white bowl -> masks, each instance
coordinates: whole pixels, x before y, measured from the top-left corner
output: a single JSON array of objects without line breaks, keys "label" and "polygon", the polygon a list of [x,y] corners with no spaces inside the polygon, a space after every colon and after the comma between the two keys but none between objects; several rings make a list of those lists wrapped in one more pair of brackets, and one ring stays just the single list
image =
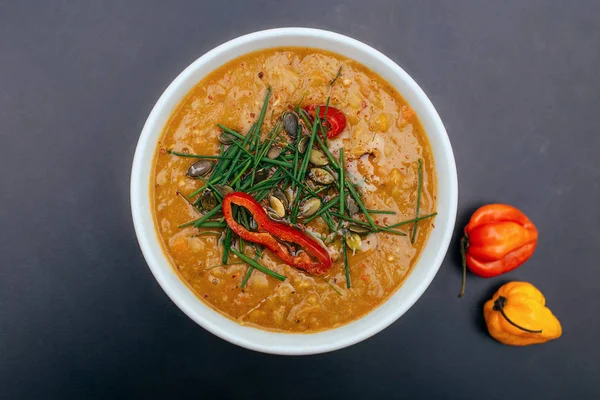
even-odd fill
[{"label": "white bowl", "polygon": [[[230,342],[246,348],[267,353],[294,355],[322,353],[346,347],[366,339],[384,329],[405,313],[425,291],[436,274],[446,253],[453,231],[457,208],[457,174],[452,148],[443,124],[433,105],[420,87],[402,68],[380,52],[361,42],[343,35],[321,30],[302,28],[282,28],[257,32],[234,39],[208,52],[190,65],[166,89],[152,110],[141,133],[134,157],[131,181],[131,207],[136,234],[144,256],[153,274],[163,289],[176,305],[193,320],[212,333]],[[284,46],[301,46],[331,51],[353,59],[373,70],[395,87],[416,112],[429,139],[437,173],[438,202],[435,226],[417,263],[401,287],[383,304],[356,321],[328,331],[309,334],[291,334],[271,332],[241,325],[223,316],[203,303],[182,281],[163,252],[153,221],[150,190],[153,157],[158,140],[171,114],[183,98],[204,76],[230,60],[257,50]]]}]

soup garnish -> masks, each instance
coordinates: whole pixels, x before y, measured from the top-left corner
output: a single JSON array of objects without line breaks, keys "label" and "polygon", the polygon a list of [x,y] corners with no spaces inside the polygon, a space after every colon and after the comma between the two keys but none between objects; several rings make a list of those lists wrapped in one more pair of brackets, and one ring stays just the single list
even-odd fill
[{"label": "soup garnish", "polygon": [[[247,276],[258,266],[263,250],[267,248],[287,264],[315,275],[323,274],[331,267],[332,261],[325,247],[317,242],[313,237],[329,244],[339,237],[341,242],[347,289],[351,287],[348,263],[348,246],[353,252],[360,248],[362,235],[384,231],[406,237],[406,232],[375,224],[371,214],[396,214],[388,210],[367,210],[355,185],[345,179],[343,148],[339,151],[338,161],[331,153],[326,143],[326,138],[334,138],[345,128],[346,118],[342,112],[327,105],[315,105],[284,112],[263,141],[260,133],[271,92],[269,88],[257,123],[244,135],[224,126],[220,126],[228,136],[220,141],[231,146],[222,152],[223,156],[206,156],[176,153],[171,150],[171,154],[204,159],[215,158],[217,162],[202,160],[191,164],[186,176],[202,180],[205,184],[190,194],[188,198],[198,197],[192,205],[207,213],[199,219],[183,224],[180,228],[192,225],[197,228],[224,229],[223,254],[223,265],[228,263],[232,239],[236,239],[241,247],[250,246],[256,255],[248,270]],[[319,211],[329,230],[325,235],[308,231],[297,225],[298,221],[312,217]],[[437,215],[432,214],[420,219],[419,214],[422,179],[422,160],[418,159],[419,178],[416,211],[411,237],[413,244],[419,220]],[[285,278],[261,265],[260,270],[280,280]],[[257,179],[256,172],[270,167],[270,171]],[[359,206],[351,209],[345,205],[351,199]],[[308,141],[305,149],[298,146],[302,140]],[[233,249],[238,257],[247,258]],[[288,215],[287,224],[280,222]],[[359,220],[362,215],[367,221]]]},{"label": "soup garnish", "polygon": [[207,76],[178,108],[167,126],[156,160],[156,217],[162,239],[182,278],[211,306],[240,322],[283,331],[315,331],[330,328],[355,319],[377,306],[399,286],[424,244],[435,216],[435,187],[433,163],[428,144],[412,110],[381,78],[350,60],[341,60],[330,53],[305,49],[259,51],[233,61]]}]

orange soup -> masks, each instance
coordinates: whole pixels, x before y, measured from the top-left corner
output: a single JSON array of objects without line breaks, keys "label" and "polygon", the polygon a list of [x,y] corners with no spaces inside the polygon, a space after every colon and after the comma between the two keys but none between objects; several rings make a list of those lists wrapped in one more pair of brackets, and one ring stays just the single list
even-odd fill
[{"label": "orange soup", "polygon": [[419,257],[434,223],[436,200],[435,166],[427,138],[412,108],[384,79],[355,61],[332,53],[309,48],[276,48],[248,54],[221,66],[197,84],[174,111],[157,146],[151,190],[157,233],[177,273],[206,305],[241,324],[284,332],[312,332],[330,329],[352,321],[373,310],[397,290]]}]

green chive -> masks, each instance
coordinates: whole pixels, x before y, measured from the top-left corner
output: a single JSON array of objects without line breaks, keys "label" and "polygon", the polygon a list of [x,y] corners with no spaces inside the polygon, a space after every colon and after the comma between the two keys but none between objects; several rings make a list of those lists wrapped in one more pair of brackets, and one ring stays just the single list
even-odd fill
[{"label": "green chive", "polygon": [[245,138],[243,135],[221,124],[217,124],[217,126],[225,132],[230,134],[241,140],[244,140]]},{"label": "green chive", "polygon": [[433,217],[437,215],[437,212],[432,213],[421,217],[404,221],[388,226],[388,228],[394,228],[402,226],[408,224],[417,222]]},{"label": "green chive", "polygon": [[338,199],[337,196],[333,198],[325,205],[312,216],[304,220],[304,224],[306,224],[313,220],[325,212],[334,205]]},{"label": "green chive", "polygon": [[329,85],[330,87],[334,85],[337,80],[340,76],[342,71],[342,65],[340,65],[340,66],[337,73],[334,78],[330,83]]},{"label": "green chive", "polygon": [[267,163],[282,166],[287,168],[291,168],[293,167],[291,163],[289,163],[282,161],[267,158],[263,158],[260,162]]},{"label": "green chive", "polygon": [[344,234],[341,239],[342,241],[343,257],[346,280],[346,285],[349,290],[351,286],[351,280],[348,262],[347,250],[346,237]]},{"label": "green chive", "polygon": [[339,193],[340,191],[339,200],[339,212],[340,214],[344,214],[345,212],[344,208],[345,204],[344,187],[345,183],[344,170],[345,163],[344,165],[344,159],[343,148],[340,148],[340,152],[339,187]]},{"label": "green chive", "polygon": [[234,185],[241,177],[246,171],[249,168],[252,161],[252,159],[248,159],[246,164],[245,165],[242,169],[229,185],[230,186]]},{"label": "green chive", "polygon": [[195,227],[200,228],[226,228],[227,226],[227,224],[223,222],[206,221],[199,224],[195,224]]},{"label": "green chive", "polygon": [[[377,225],[375,223],[375,226],[370,228],[375,232],[383,231],[395,234],[401,236],[407,236],[404,232],[392,229],[389,227]],[[370,224],[364,222],[338,213],[330,213],[333,215],[341,219],[363,226],[370,227]]]},{"label": "green chive", "polygon": [[251,275],[255,268],[253,266],[249,266],[245,275],[241,283],[240,287],[243,289],[246,285]]},{"label": "green chive", "polygon": [[325,283],[333,290],[339,295],[342,296],[344,295],[334,286],[328,281],[324,278],[322,278]]},{"label": "green chive", "polygon": [[[415,218],[419,218],[420,206],[422,186],[423,173],[422,160],[418,158],[418,174],[417,193],[416,216]],[[411,243],[415,242],[417,231],[418,225],[418,221],[416,221],[412,230]]]},{"label": "green chive", "polygon": [[229,159],[229,157],[217,156],[203,155],[199,155],[187,153],[182,153],[171,150],[168,150],[167,153],[171,154],[176,156],[193,158],[204,159]]},{"label": "green chive", "polygon": [[367,212],[370,214],[379,214],[394,215],[397,213],[393,211],[380,210],[377,210],[367,209]]},{"label": "green chive", "polygon": [[260,133],[264,119],[266,111],[268,107],[268,104],[271,93],[271,88],[270,86],[267,90],[259,118],[257,124],[257,132],[259,137],[260,137]]},{"label": "green chive", "polygon": [[348,188],[352,196],[363,213],[367,219],[372,228],[376,228],[376,226],[373,220],[367,211],[362,201],[351,183],[352,182],[346,181],[346,185]]},{"label": "green chive", "polygon": [[228,261],[229,251],[231,244],[232,235],[233,231],[229,228],[227,228],[226,231],[225,238],[223,244],[223,248],[222,263],[226,265]]},{"label": "green chive", "polygon": [[239,251],[234,248],[232,248],[229,250],[239,258],[251,266],[266,274],[271,276],[283,282],[286,278],[285,276],[278,274],[278,273],[267,268],[251,258],[243,254]]},{"label": "green chive", "polygon": [[180,225],[179,224],[179,228],[182,228],[187,226],[192,225],[196,226],[201,224],[206,221],[210,218],[215,215],[220,211],[222,206],[220,205],[219,205],[207,213],[199,219]]}]

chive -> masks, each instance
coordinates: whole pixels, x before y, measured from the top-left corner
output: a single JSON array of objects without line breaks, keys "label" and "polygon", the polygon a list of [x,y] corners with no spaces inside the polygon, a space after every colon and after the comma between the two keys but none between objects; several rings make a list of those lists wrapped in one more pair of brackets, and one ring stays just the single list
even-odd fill
[{"label": "chive", "polygon": [[[395,230],[385,226],[375,225],[375,227],[372,227],[373,232],[378,232],[383,231],[395,234],[402,236],[406,236],[406,233],[405,233],[401,231]],[[330,213],[333,215],[341,219],[363,226],[369,227],[371,225],[369,224],[364,222],[338,213]]]},{"label": "chive", "polygon": [[[327,140],[327,131],[323,123],[321,122],[320,121],[322,135],[324,144],[328,147]],[[328,96],[326,103],[324,115],[322,120],[326,122],[327,121],[328,109],[329,109],[330,97]]]},{"label": "chive", "polygon": [[225,237],[223,245],[224,249],[223,248],[222,262],[223,264],[227,264],[229,254],[229,250],[231,246],[231,240],[233,231],[228,227],[226,231]]},{"label": "chive", "polygon": [[344,159],[343,148],[340,148],[340,166],[341,166],[339,170],[339,193],[340,191],[339,200],[339,211],[340,215],[345,213],[344,207],[345,203],[344,188],[345,183],[344,170]]},{"label": "chive", "polygon": [[255,268],[254,267],[250,265],[241,283],[240,287],[243,289],[246,285],[251,275]]},{"label": "chive", "polygon": [[309,93],[305,91],[302,95],[296,106],[296,110],[298,110],[299,109],[301,104],[305,97],[305,96]]},{"label": "chive", "polygon": [[307,186],[296,178],[288,171],[285,169],[280,169],[286,174],[287,174],[290,179],[292,179],[292,181],[296,183],[306,191],[314,197],[317,197],[317,192],[314,191]]},{"label": "chive", "polygon": [[[222,182],[227,182],[232,173],[233,173],[235,169],[234,167],[238,162],[240,158],[242,153],[241,152],[237,152],[234,159],[232,163],[232,167],[230,168],[222,179]],[[245,148],[246,147],[249,140],[252,135],[249,133],[244,140],[241,146],[241,150],[246,151]],[[239,145],[236,141],[232,142],[238,145]],[[252,156],[250,153],[250,157]]]},{"label": "chive", "polygon": [[260,133],[264,119],[266,111],[268,107],[268,104],[271,93],[271,88],[270,86],[267,90],[259,118],[257,124],[257,132],[259,137],[260,137]]},{"label": "chive", "polygon": [[330,232],[334,232],[336,229],[334,222],[333,222],[331,214],[330,215],[329,211],[327,211],[322,214],[323,221],[324,220],[328,227]]},{"label": "chive", "polygon": [[176,156],[193,158],[204,159],[226,159],[229,157],[217,156],[203,155],[199,155],[187,153],[182,153],[171,150],[167,150],[167,153],[171,154]]},{"label": "chive", "polygon": [[212,210],[206,213],[204,216],[197,220],[189,222],[179,226],[179,228],[182,228],[193,224],[195,226],[199,225],[218,213],[220,210],[222,206],[218,205]]},{"label": "chive", "polygon": [[255,159],[254,167],[258,166],[259,163],[263,160],[265,156],[268,152],[271,144],[275,139],[278,135],[278,130],[280,126],[279,121],[276,125],[267,136],[267,137],[258,151],[258,155]]},{"label": "chive", "polygon": [[301,179],[304,175],[306,171],[309,162],[310,156],[310,148],[311,150],[314,143],[315,138],[317,135],[317,124],[314,124],[312,130],[308,145],[307,146],[307,150],[304,156],[301,166],[299,174],[299,178]]},{"label": "chive", "polygon": [[[307,146],[307,150],[304,156],[302,163],[298,172],[298,179],[302,179],[305,175],[309,160],[310,156],[310,149],[312,148],[315,138],[317,130],[317,124],[313,124],[311,135]],[[296,197],[294,207],[292,213],[292,222],[296,222],[299,207],[300,199],[300,188]]]},{"label": "chive", "polygon": [[246,153],[246,155],[252,158],[253,156],[254,158],[253,154],[244,148],[243,145],[235,141],[232,142],[232,143],[237,146],[239,150],[245,153]]},{"label": "chive", "polygon": [[202,189],[207,186],[211,188],[216,196],[220,201],[223,197],[219,192],[210,181],[208,181],[205,179],[201,177],[197,177],[205,183],[205,186],[202,187]]},{"label": "chive", "polygon": [[202,235],[222,235],[222,232],[218,231],[201,231],[191,237],[194,237]]},{"label": "chive", "polygon": [[[222,155],[229,157],[224,160],[218,160],[214,167],[213,172],[211,176],[220,177],[223,172],[228,166],[230,162],[238,151],[237,147],[229,146]],[[211,179],[211,183],[216,183],[218,179]]]},{"label": "chive", "polygon": [[270,270],[251,258],[243,254],[239,251],[234,248],[232,248],[229,250],[239,258],[253,267],[264,273],[273,277],[281,281],[285,281],[286,277],[277,273],[277,272]]},{"label": "chive", "polygon": [[337,200],[337,197],[335,197],[332,199],[324,206],[313,215],[305,220],[304,219],[304,224],[308,223],[319,216],[323,213],[325,212],[335,204]]},{"label": "chive", "polygon": [[333,290],[339,295],[342,296],[344,295],[328,281],[324,278],[322,278],[325,283]]},{"label": "chive", "polygon": [[408,220],[388,226],[388,228],[394,228],[408,224],[416,222],[433,217],[437,215],[437,211],[433,213],[429,214],[421,217]]},{"label": "chive", "polygon": [[246,171],[249,168],[252,161],[252,159],[248,159],[246,164],[238,174],[229,185],[230,186],[234,185],[241,177]]},{"label": "chive", "polygon": [[350,275],[350,274],[348,262],[347,250],[346,237],[344,234],[342,237],[342,247],[343,251],[344,265],[346,280],[346,285],[349,290],[351,286]]},{"label": "chive", "polygon": [[[219,164],[219,168],[214,170],[213,175],[217,175],[224,173],[230,165],[234,165],[238,161],[234,158],[239,156],[239,147],[229,146],[226,152],[231,154],[229,154],[234,160],[225,160],[224,162]],[[248,137],[250,137],[254,126],[253,126],[248,134],[244,139],[244,142],[246,142]]]},{"label": "chive", "polygon": [[370,214],[379,214],[394,215],[397,213],[393,211],[380,210],[377,210],[367,209],[366,211]]},{"label": "chive", "polygon": [[[417,193],[416,216],[415,218],[419,218],[420,206],[421,195],[422,187],[422,177],[423,173],[422,160],[418,158],[418,174]],[[411,243],[415,242],[417,231],[418,225],[418,221],[415,221],[412,233],[411,239]]]},{"label": "chive", "polygon": [[352,182],[347,181],[345,182],[352,196],[363,213],[367,219],[371,227],[375,228],[376,226],[373,220],[367,211],[362,201],[351,183]]},{"label": "chive", "polygon": [[217,124],[217,126],[225,132],[230,134],[241,140],[244,140],[245,138],[243,135],[221,124]]},{"label": "chive", "polygon": [[[296,178],[297,169],[299,154],[298,144],[301,136],[302,129],[299,123],[298,125],[297,132],[294,144],[295,144],[294,148],[293,169],[293,174],[294,178]],[[295,189],[295,180],[292,183],[292,189]]]},{"label": "chive", "polygon": [[[190,199],[194,197],[204,190],[208,185],[208,182],[204,181],[205,183],[205,184],[187,196],[188,199]],[[195,206],[195,203],[194,204]]]},{"label": "chive", "polygon": [[[321,148],[327,157],[329,161],[336,170],[339,170],[339,166],[337,162],[333,156],[330,152],[327,146],[319,135],[317,135],[316,139]],[[308,115],[305,110],[300,110],[300,114],[303,120],[307,126],[312,127],[312,125],[308,119]]]},{"label": "chive", "polygon": [[248,194],[249,193],[256,192],[262,190],[266,188],[270,188],[275,186],[284,178],[280,177],[282,178],[270,178],[261,182],[260,182],[253,186],[247,189]]},{"label": "chive", "polygon": [[342,65],[340,65],[340,66],[337,73],[334,78],[330,83],[329,85],[330,87],[334,85],[337,80],[340,76],[342,71]]},{"label": "chive", "polygon": [[242,225],[248,230],[250,230],[249,213],[249,211],[245,208],[240,208],[240,217]]},{"label": "chive", "polygon": [[288,163],[283,161],[266,158],[262,158],[261,162],[265,162],[271,164],[273,164],[281,166],[288,168],[292,168],[293,167],[291,163]]},{"label": "chive", "polygon": [[255,196],[255,199],[259,202],[265,199],[267,195],[271,192],[271,190],[270,188],[264,190]]},{"label": "chive", "polygon": [[223,222],[222,222],[207,221],[200,224],[195,225],[195,227],[200,228],[226,228],[227,226],[227,224]]}]

